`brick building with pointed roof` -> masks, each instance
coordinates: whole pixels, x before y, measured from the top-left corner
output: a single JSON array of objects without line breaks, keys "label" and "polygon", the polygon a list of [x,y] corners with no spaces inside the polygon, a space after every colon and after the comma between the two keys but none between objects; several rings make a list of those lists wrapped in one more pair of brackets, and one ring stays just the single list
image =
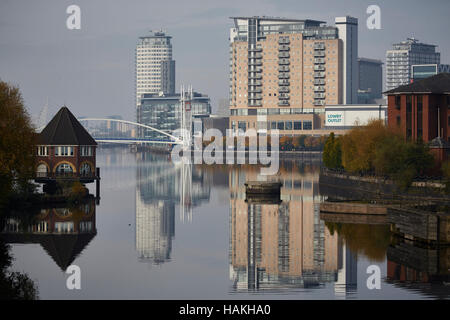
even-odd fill
[{"label": "brick building with pointed roof", "polygon": [[66,106],[63,106],[38,136],[38,145],[36,146],[37,156],[37,170],[36,174],[37,180],[62,177],[78,178],[83,182],[92,182],[96,171],[96,151],[97,143],[75,117]]}]

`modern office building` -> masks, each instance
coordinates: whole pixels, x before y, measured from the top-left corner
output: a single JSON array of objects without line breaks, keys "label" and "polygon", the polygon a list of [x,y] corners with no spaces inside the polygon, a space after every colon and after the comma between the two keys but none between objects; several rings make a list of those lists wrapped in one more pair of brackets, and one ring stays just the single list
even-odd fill
[{"label": "modern office building", "polygon": [[375,103],[376,99],[382,99],[382,68],[383,62],[379,60],[364,58],[358,58],[359,81],[358,94],[358,104],[370,104]]},{"label": "modern office building", "polygon": [[436,51],[436,46],[428,44],[420,43],[417,39],[409,38],[407,40],[393,45],[393,49],[386,51],[386,90],[391,90],[400,86],[409,84],[411,79],[411,66],[421,64],[440,64],[440,53]]},{"label": "modern office building", "polygon": [[[181,116],[180,93],[167,95],[161,94],[143,94],[140,105],[138,107],[138,122],[169,133],[180,128]],[[190,105],[193,118],[208,117],[211,113],[211,109],[210,98],[206,95],[195,92],[193,94],[193,98]],[[168,139],[166,135],[150,130],[145,129],[140,131],[139,136],[142,138],[167,140]]]},{"label": "modern office building", "polygon": [[135,85],[136,93],[136,101],[137,107],[139,107],[141,96],[144,94],[163,92],[167,94],[173,94],[175,91],[175,62],[172,58],[172,49],[171,36],[166,35],[163,31],[153,32],[146,36],[140,37],[136,47],[135,58],[135,73],[136,81]]},{"label": "modern office building", "polygon": [[[340,104],[346,101],[355,101],[351,97],[357,93],[357,83],[353,85],[357,78],[357,50],[355,50],[357,33],[355,26],[357,20],[349,17],[337,19],[341,26],[327,26],[323,21],[260,17],[234,17],[234,26],[230,31],[230,128],[236,130],[253,128],[262,133],[272,129],[278,129],[282,135],[312,134],[323,126],[324,118],[324,106],[328,104]],[[344,88],[351,88],[352,95],[344,93]],[[344,68],[344,59],[346,61],[348,68]]]},{"label": "modern office building", "polygon": [[412,82],[432,76],[441,73],[450,73],[450,65],[446,64],[421,64],[417,65],[412,65],[411,68],[411,82]]}]

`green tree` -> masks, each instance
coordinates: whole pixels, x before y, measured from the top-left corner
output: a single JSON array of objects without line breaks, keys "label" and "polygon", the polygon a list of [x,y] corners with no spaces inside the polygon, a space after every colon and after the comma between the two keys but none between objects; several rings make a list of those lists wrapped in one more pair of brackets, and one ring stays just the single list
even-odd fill
[{"label": "green tree", "polygon": [[22,96],[18,88],[10,85],[6,82],[0,81],[0,179],[0,208],[12,193],[28,194],[31,186],[29,182],[34,172],[35,160],[34,153],[36,135],[30,119],[24,107]]},{"label": "green tree", "polygon": [[335,138],[335,136],[333,132],[331,132],[324,145],[323,158],[324,165],[329,168],[336,169],[341,168],[342,166],[342,154],[340,140],[339,138]]}]

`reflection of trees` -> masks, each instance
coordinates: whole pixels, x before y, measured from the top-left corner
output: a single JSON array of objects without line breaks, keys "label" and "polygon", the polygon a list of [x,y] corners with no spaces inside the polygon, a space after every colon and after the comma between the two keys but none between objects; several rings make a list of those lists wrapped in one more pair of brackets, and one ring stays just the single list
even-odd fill
[{"label": "reflection of trees", "polygon": [[12,272],[8,270],[12,263],[13,257],[9,254],[10,245],[0,240],[0,299],[4,300],[8,299],[13,300],[33,300],[38,299],[38,289],[34,282],[25,274],[18,272]]},{"label": "reflection of trees", "polygon": [[325,224],[329,230],[331,235],[332,235],[336,232],[346,240],[346,244],[352,252],[365,255],[370,259],[381,262],[384,261],[386,255],[386,251],[390,243],[390,233],[388,225],[351,224],[346,224],[330,222],[325,222]]}]

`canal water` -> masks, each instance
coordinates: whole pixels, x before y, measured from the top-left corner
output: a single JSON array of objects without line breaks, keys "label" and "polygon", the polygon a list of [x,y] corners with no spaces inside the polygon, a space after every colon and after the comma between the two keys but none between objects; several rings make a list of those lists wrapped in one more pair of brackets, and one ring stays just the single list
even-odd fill
[{"label": "canal water", "polygon": [[[433,299],[450,297],[450,284],[441,279],[449,279],[450,257],[448,249],[420,248],[391,236],[388,225],[376,221],[370,224],[353,224],[329,221],[320,214],[319,204],[327,198],[319,193],[319,177],[320,163],[285,160],[280,163],[279,179],[283,182],[280,202],[263,200],[246,201],[244,182],[258,179],[259,168],[247,165],[235,166],[218,165],[212,166],[175,165],[166,154],[132,153],[125,147],[98,149],[97,165],[101,168],[101,199],[98,205],[92,201],[76,207],[43,208],[31,223],[17,217],[9,217],[2,222],[0,238],[11,245],[10,253],[14,259],[10,270],[25,273],[34,281],[41,299]],[[81,289],[69,290],[65,284],[69,275],[64,272],[71,265],[79,266],[81,273]],[[95,194],[95,185],[90,185],[91,193]],[[378,269],[380,284],[376,289]]]}]

